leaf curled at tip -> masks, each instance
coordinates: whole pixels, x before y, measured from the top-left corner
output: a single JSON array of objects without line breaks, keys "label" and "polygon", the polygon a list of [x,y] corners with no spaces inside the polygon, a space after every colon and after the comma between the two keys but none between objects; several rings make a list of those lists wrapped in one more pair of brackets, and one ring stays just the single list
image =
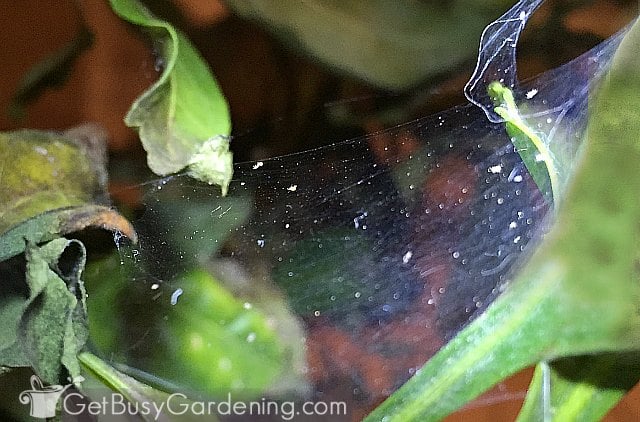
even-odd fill
[{"label": "leaf curled at tip", "polygon": [[102,129],[94,125],[86,124],[63,133],[34,130],[23,130],[0,133],[0,154],[3,158],[0,169],[0,261],[10,258],[25,251],[25,241],[37,244],[89,228],[99,228],[120,233],[135,241],[137,236],[130,223],[121,215],[106,204],[107,194],[106,154],[104,146],[106,135]]},{"label": "leaf curled at tip", "polygon": [[0,234],[0,261],[13,257],[25,251],[26,242],[37,243],[49,241],[55,238],[90,228],[98,228],[120,233],[128,238],[133,242],[137,242],[137,235],[130,222],[116,211],[108,207],[97,205],[85,205],[54,210],[40,214],[8,229]]},{"label": "leaf curled at tip", "polygon": [[159,79],[133,103],[125,119],[126,125],[137,129],[142,143],[146,151],[149,168],[155,173],[161,176],[172,174],[187,168],[191,176],[206,183],[219,185],[225,194],[232,175],[232,155],[229,149],[230,118],[227,104],[206,63],[184,35],[167,22],[155,17],[137,0],[110,0],[111,7],[120,17],[145,29],[159,47],[159,52],[164,64],[164,69]]}]

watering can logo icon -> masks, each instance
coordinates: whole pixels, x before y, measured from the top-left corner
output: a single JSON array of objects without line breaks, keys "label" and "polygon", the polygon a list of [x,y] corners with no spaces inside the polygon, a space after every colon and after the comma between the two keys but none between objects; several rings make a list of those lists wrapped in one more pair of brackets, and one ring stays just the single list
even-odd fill
[{"label": "watering can logo icon", "polygon": [[23,404],[30,404],[30,416],[36,418],[51,418],[56,416],[56,406],[62,394],[71,384],[64,386],[58,385],[44,386],[40,378],[36,375],[31,375],[30,382],[32,389],[23,391],[19,395],[19,401]]}]

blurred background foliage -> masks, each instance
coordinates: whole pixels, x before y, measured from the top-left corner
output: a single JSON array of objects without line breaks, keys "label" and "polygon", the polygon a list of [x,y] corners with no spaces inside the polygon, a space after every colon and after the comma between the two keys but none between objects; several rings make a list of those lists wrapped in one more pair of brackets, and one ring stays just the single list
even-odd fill
[{"label": "blurred background foliage", "polygon": [[[233,147],[237,161],[275,155],[337,141],[356,133],[430,114],[462,101],[461,89],[475,63],[478,38],[484,25],[508,7],[509,1],[493,1],[475,11],[470,7],[462,15],[476,12],[479,23],[474,33],[463,37],[455,28],[461,14],[456,2],[415,1],[399,3],[390,16],[385,9],[347,7],[351,2],[308,2],[304,4],[332,6],[340,13],[333,21],[319,14],[318,27],[325,21],[328,26],[317,31],[334,32],[350,26],[338,19],[350,19],[375,26],[386,21],[385,31],[351,35],[342,45],[335,43],[333,53],[357,44],[360,49],[375,48],[364,41],[386,36],[406,14],[414,13],[413,8],[441,13],[437,28],[419,28],[402,39],[408,44],[430,37],[452,37],[448,45],[438,50],[434,42],[427,46],[434,55],[427,60],[440,63],[443,57],[457,56],[446,68],[426,66],[421,74],[405,78],[405,82],[380,82],[367,75],[367,70],[388,61],[400,66],[414,50],[397,48],[397,58],[389,51],[371,53],[369,61],[336,67],[335,60],[312,45],[304,45],[300,39],[311,36],[300,29],[296,32],[281,29],[284,24],[269,19],[274,12],[241,7],[242,17],[235,14],[233,4],[210,0],[146,1],[154,13],[168,18],[186,33],[210,64],[230,104],[235,137]],[[110,132],[110,153],[141,151],[134,133],[124,126],[121,120],[132,101],[156,78],[155,60],[144,38],[113,15],[105,1],[81,2],[86,23],[94,33],[94,45],[80,57],[66,84],[58,89],[49,90],[28,107],[23,120],[13,120],[5,113],[0,113],[0,127],[4,130],[21,127],[63,129],[85,121],[100,122]],[[528,24],[520,46],[519,71],[521,80],[563,63],[615,32],[634,16],[636,2],[606,0],[588,1],[548,0]],[[72,39],[81,26],[72,2],[41,2],[26,0],[18,7],[9,2],[2,2],[4,27],[13,29],[3,33],[2,57],[4,65],[0,105],[6,109],[19,81],[34,64]],[[408,31],[400,25],[397,36]]]},{"label": "blurred background foliage", "polygon": [[[481,29],[514,3],[506,0],[441,2],[431,0],[396,2],[384,0],[369,2],[316,0],[303,3],[306,9],[291,7],[290,2],[195,0],[150,0],[145,3],[160,16],[167,18],[185,32],[209,63],[230,105],[234,138],[232,145],[236,161],[258,159],[311,148],[367,133],[440,110],[463,101],[462,88],[474,66]],[[0,2],[3,75],[0,86],[0,131],[21,128],[63,129],[88,121],[98,122],[108,130],[110,188],[116,200],[135,209],[139,199],[134,190],[121,190],[148,177],[144,153],[134,132],[125,127],[122,119],[132,101],[157,77],[157,63],[144,38],[113,15],[106,1],[93,0],[80,2],[86,26],[93,31],[93,46],[79,57],[65,85],[49,90],[28,105],[22,118],[16,121],[5,112],[20,80],[32,66],[50,53],[73,41],[76,34],[84,28],[72,2],[23,0],[18,7],[14,2]],[[617,31],[636,14],[636,0],[548,0],[530,21],[519,46],[519,73],[521,80],[568,61]],[[624,414],[638,415],[634,393],[613,412],[610,420],[626,420]],[[374,154],[403,154],[377,137],[370,141]],[[506,402],[500,414],[515,415],[520,404]],[[526,373],[513,382],[524,391],[530,373]],[[492,406],[471,407],[473,412],[496,414]]]}]

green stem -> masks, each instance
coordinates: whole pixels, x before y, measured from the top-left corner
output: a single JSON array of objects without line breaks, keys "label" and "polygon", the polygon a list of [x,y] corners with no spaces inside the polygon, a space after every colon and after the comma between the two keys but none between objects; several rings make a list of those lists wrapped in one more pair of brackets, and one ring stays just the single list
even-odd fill
[{"label": "green stem", "polygon": [[556,161],[549,148],[539,135],[527,124],[520,114],[511,90],[496,81],[489,84],[488,91],[496,105],[494,112],[504,119],[506,130],[529,172],[540,189],[551,203],[557,202],[560,190]]}]

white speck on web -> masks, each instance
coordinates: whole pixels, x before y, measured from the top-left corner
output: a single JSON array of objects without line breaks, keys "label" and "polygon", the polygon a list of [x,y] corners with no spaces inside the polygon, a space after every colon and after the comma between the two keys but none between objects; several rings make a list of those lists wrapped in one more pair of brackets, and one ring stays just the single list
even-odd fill
[{"label": "white speck on web", "polygon": [[499,165],[492,166],[487,169],[489,173],[498,174],[502,172],[502,166],[501,164],[497,164]]},{"label": "white speck on web", "polygon": [[[361,221],[365,219],[368,215],[368,213],[366,212],[362,213],[364,214],[358,216],[353,219],[355,229],[359,229],[361,226]],[[363,226],[363,229],[366,229],[366,226]]]},{"label": "white speck on web", "polygon": [[180,288],[179,288],[172,293],[170,301],[171,305],[176,305],[179,297],[183,294],[183,290]]},{"label": "white speck on web", "polygon": [[263,239],[258,239],[257,242],[258,246],[262,248],[265,244],[265,240]]},{"label": "white speck on web", "polygon": [[517,228],[518,225],[517,222],[513,221],[509,224],[509,229],[513,229]]},{"label": "white speck on web", "polygon": [[259,162],[255,162],[257,163],[252,166],[253,170],[256,170],[264,165],[265,164],[261,161],[257,161]]},{"label": "white speck on web", "polygon": [[532,99],[538,92],[538,90],[534,88],[535,89],[532,89],[526,93],[526,98],[528,99]]},{"label": "white speck on web", "polygon": [[297,190],[297,185],[295,184],[290,186],[286,189],[289,191],[294,192]]},{"label": "white speck on web", "polygon": [[151,290],[156,290],[161,286],[157,283],[155,283],[151,285]]},{"label": "white speck on web", "polygon": [[412,251],[407,251],[404,255],[402,259],[404,264],[407,264],[410,260],[411,259],[413,254]]}]

